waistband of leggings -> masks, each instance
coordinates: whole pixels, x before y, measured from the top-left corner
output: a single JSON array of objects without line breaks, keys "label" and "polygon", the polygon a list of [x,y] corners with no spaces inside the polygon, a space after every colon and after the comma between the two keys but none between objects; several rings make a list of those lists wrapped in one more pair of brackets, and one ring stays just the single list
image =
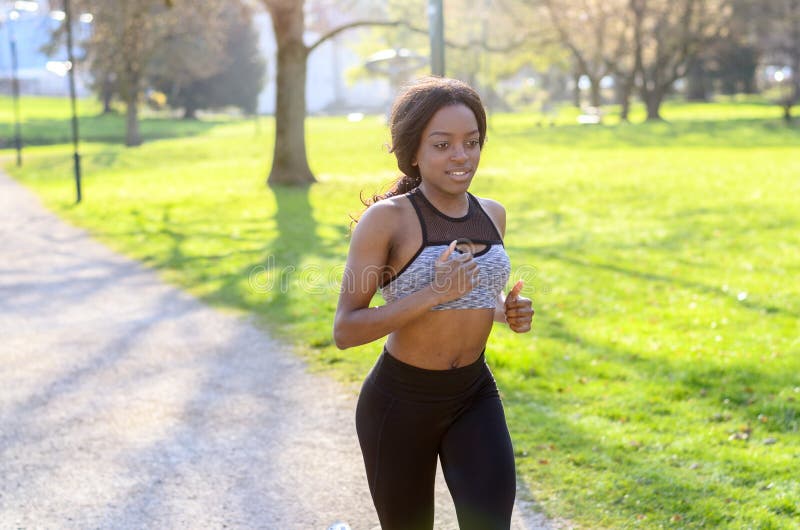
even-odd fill
[{"label": "waistband of leggings", "polygon": [[415,399],[422,398],[443,399],[458,397],[471,391],[487,376],[492,377],[485,360],[485,350],[481,352],[479,358],[471,364],[451,369],[441,370],[433,370],[422,368],[408,364],[392,356],[385,346],[370,374],[370,379],[380,387],[400,398]]}]

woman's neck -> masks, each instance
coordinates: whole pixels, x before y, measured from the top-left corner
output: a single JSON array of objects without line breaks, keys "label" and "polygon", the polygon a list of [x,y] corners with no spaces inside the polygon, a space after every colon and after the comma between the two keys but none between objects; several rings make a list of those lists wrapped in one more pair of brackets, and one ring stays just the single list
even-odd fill
[{"label": "woman's neck", "polygon": [[441,212],[450,217],[459,218],[467,215],[469,208],[469,200],[466,192],[462,192],[457,194],[450,194],[426,185],[424,181],[419,185],[419,188],[427,199]]}]

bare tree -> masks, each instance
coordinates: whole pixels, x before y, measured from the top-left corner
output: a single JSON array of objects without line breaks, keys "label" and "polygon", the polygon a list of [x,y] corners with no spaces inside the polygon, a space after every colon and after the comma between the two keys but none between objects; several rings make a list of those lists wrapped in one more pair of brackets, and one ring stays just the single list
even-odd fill
[{"label": "bare tree", "polygon": [[643,101],[646,107],[648,120],[660,120],[660,106],[675,81],[686,76],[691,57],[706,43],[724,34],[728,27],[732,10],[730,0],[630,0],[628,8],[632,16],[634,63],[636,81]]},{"label": "bare tree", "polygon": [[577,73],[587,76],[592,85],[591,101],[594,106],[600,103],[599,85],[603,77],[613,74],[617,84],[617,92],[621,105],[621,119],[627,120],[630,99],[636,89],[646,105],[648,121],[660,119],[660,106],[675,81],[685,76],[691,56],[707,42],[718,37],[727,30],[731,12],[729,0],[541,0],[547,9],[549,19],[563,46],[569,50],[575,62]]},{"label": "bare tree", "polygon": [[614,61],[609,60],[611,48],[615,46],[617,40],[612,32],[614,28],[612,24],[614,17],[618,16],[613,0],[606,1],[598,0],[583,0],[579,2],[568,0],[543,0],[550,21],[562,45],[568,49],[575,63],[576,83],[579,76],[586,76],[590,82],[590,104],[598,108],[601,104],[601,80],[613,71]]}]

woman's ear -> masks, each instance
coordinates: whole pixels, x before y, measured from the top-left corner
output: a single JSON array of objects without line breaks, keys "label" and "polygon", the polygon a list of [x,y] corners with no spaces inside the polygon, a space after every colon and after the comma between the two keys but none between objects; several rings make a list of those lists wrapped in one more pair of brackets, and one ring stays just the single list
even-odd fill
[{"label": "woman's ear", "polygon": [[416,157],[414,157],[411,162],[412,167],[413,166],[417,166],[418,164]]}]

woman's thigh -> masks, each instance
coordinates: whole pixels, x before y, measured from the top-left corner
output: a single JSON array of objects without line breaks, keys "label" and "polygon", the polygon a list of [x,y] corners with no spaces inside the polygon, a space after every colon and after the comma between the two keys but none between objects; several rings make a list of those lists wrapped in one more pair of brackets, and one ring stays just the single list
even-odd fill
[{"label": "woman's thigh", "polygon": [[458,418],[444,435],[441,444],[441,458],[443,471],[455,504],[461,530],[474,529],[509,529],[516,490],[515,464],[512,444],[500,399],[496,392],[491,392],[477,400]]},{"label": "woman's thigh", "polygon": [[420,405],[396,399],[382,392],[367,380],[362,389],[356,411],[356,425],[365,465],[370,490],[383,530],[419,530],[432,528],[434,511],[434,485],[438,444],[440,433],[436,433],[436,424],[430,412]]}]

